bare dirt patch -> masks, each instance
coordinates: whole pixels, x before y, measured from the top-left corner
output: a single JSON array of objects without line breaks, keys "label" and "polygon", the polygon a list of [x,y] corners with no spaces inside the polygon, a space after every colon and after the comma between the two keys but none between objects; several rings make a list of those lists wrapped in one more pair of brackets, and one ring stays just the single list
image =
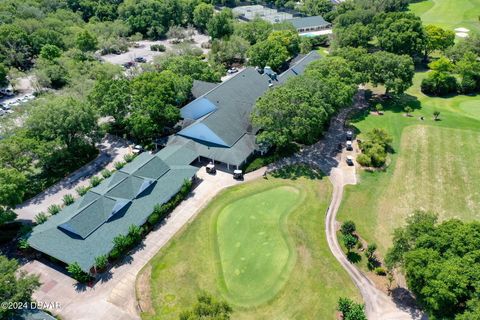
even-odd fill
[{"label": "bare dirt patch", "polygon": [[152,267],[149,263],[145,268],[139,275],[136,282],[136,286],[137,300],[141,311],[147,313],[154,313],[154,309],[152,303],[151,290],[150,283]]}]

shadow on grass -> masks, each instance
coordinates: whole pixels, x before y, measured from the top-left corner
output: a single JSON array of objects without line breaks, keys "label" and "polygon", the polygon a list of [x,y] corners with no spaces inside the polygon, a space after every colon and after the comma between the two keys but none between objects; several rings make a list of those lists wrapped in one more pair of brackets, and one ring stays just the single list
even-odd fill
[{"label": "shadow on grass", "polygon": [[317,179],[322,179],[325,175],[319,170],[306,165],[290,165],[292,166],[287,166],[276,170],[271,173],[272,176],[276,178],[295,180],[299,178],[306,178],[314,180]]},{"label": "shadow on grass", "polygon": [[348,261],[350,261],[352,263],[356,263],[360,262],[362,258],[360,254],[359,254],[355,252],[351,251],[349,252],[348,252],[346,256],[347,256]]}]

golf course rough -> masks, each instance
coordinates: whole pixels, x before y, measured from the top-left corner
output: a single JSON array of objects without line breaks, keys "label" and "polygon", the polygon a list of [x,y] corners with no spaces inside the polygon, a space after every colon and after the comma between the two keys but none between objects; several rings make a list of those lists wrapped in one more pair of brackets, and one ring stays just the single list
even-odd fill
[{"label": "golf course rough", "polygon": [[227,296],[238,305],[245,305],[252,306],[261,304],[273,298],[283,286],[288,279],[296,260],[296,251],[287,230],[287,221],[288,215],[301,201],[300,191],[291,186],[281,186],[264,191],[236,201],[226,206],[220,213],[217,219],[217,240],[222,274]]}]

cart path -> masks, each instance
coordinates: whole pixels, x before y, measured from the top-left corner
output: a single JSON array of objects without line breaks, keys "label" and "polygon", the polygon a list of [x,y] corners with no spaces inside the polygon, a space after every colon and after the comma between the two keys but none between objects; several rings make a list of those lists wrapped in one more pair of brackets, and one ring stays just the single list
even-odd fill
[{"label": "cart path", "polygon": [[364,90],[360,89],[354,98],[354,102],[351,107],[341,110],[331,121],[328,131],[324,134],[324,138],[313,145],[306,147],[290,157],[282,159],[268,167],[269,172],[293,164],[305,164],[320,168],[329,178],[333,186],[332,200],[326,215],[326,236],[331,252],[350,276],[362,295],[365,304],[368,320],[399,320],[426,319],[419,310],[412,309],[408,306],[403,306],[375,287],[374,283],[353,264],[348,261],[339,244],[336,236],[337,226],[336,216],[342,200],[344,187],[349,184],[353,185],[357,183],[355,166],[347,166],[345,161],[346,155],[352,155],[355,159],[355,151],[346,151],[340,152],[337,148],[339,143],[345,143],[345,123],[351,113],[367,108],[368,104],[365,99]]}]

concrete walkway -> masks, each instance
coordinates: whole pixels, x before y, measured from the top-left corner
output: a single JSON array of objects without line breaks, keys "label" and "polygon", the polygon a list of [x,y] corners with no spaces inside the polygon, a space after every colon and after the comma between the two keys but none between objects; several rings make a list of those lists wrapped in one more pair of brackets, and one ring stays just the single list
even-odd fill
[{"label": "concrete walkway", "polygon": [[100,152],[97,158],[71,174],[46,190],[16,207],[15,211],[18,215],[17,220],[32,221],[37,214],[41,212],[47,212],[48,207],[53,204],[61,205],[64,194],[71,194],[77,199],[78,195],[75,189],[80,186],[85,186],[89,184],[89,179],[93,176],[97,174],[102,170],[106,168],[110,170],[114,168],[113,163],[117,161],[123,161],[123,155],[133,152],[127,142],[119,138],[113,136],[107,135],[98,145]]},{"label": "concrete walkway", "polygon": [[[203,180],[193,191],[190,197],[181,203],[172,213],[165,223],[157,228],[147,235],[142,244],[131,256],[125,258],[123,263],[112,268],[108,274],[104,275],[104,281],[97,282],[93,288],[77,286],[74,280],[54,267],[39,261],[32,261],[21,268],[27,272],[40,275],[42,286],[34,294],[35,300],[43,302],[57,302],[61,308],[49,310],[65,319],[92,320],[98,319],[109,320],[139,319],[139,311],[137,307],[135,292],[135,282],[137,274],[160,249],[182,228],[192,220],[210,200],[224,188],[244,182],[232,179],[232,175],[219,171],[213,176],[205,173],[203,166],[198,173],[198,177]],[[258,170],[245,176],[245,182],[260,178],[265,170]]]}]

